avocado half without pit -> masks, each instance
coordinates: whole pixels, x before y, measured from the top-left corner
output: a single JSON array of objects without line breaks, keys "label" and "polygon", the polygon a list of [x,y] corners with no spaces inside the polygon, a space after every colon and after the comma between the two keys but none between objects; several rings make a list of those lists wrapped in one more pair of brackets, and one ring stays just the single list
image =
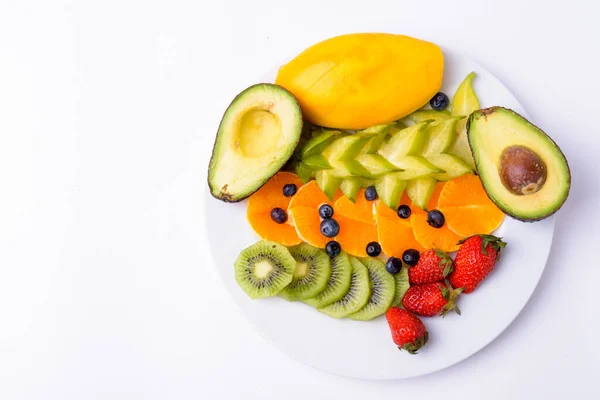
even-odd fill
[{"label": "avocado half without pit", "polygon": [[544,219],[552,215],[561,208],[568,196],[570,190],[571,178],[568,162],[558,145],[542,130],[514,111],[503,107],[491,107],[473,112],[468,119],[467,126],[468,139],[479,175],[487,195],[503,212],[519,220],[532,222]]},{"label": "avocado half without pit", "polygon": [[218,129],[208,170],[208,182],[212,196],[226,202],[238,202],[250,196],[269,180],[291,157],[300,139],[303,125],[302,112],[296,99],[289,91],[278,85],[267,83],[260,83],[249,87],[236,96],[224,113]]}]

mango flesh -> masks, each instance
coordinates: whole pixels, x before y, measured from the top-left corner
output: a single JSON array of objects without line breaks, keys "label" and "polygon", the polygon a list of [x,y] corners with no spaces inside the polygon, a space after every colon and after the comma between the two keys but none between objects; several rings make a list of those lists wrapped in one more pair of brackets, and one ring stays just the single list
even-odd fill
[{"label": "mango flesh", "polygon": [[305,119],[317,125],[340,129],[363,129],[374,125],[385,124],[403,118],[425,105],[441,88],[445,60],[439,46],[429,42],[403,35],[379,33],[358,33],[338,36],[322,41],[308,48],[279,69],[275,83],[289,90],[300,103]]}]

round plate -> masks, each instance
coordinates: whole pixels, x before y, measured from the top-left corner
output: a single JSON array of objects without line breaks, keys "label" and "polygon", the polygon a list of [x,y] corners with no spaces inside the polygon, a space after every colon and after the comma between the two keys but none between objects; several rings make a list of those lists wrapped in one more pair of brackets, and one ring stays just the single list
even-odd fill
[{"label": "round plate", "polygon": [[[398,350],[393,342],[384,316],[365,322],[331,318],[302,303],[290,303],[278,297],[252,301],[239,287],[234,280],[233,263],[240,251],[258,240],[245,217],[246,203],[228,204],[212,198],[207,190],[206,216],[208,235],[213,258],[226,286],[245,315],[262,335],[270,340],[274,346],[298,361],[320,370],[339,375],[367,379],[392,379],[412,377],[434,372],[460,362],[478,351],[495,339],[514,319],[525,305],[533,292],[543,272],[551,245],[554,227],[554,217],[535,223],[524,223],[507,217],[495,233],[508,243],[496,268],[474,293],[462,295],[458,302],[463,315],[450,314],[444,318],[422,318],[430,333],[430,341],[416,356]],[[476,74],[474,85],[482,107],[501,105],[512,109],[527,117],[521,105],[505,86],[479,64],[444,48],[445,64],[443,91],[452,95],[466,74],[474,70]],[[258,81],[273,82],[276,73],[275,68]]]}]

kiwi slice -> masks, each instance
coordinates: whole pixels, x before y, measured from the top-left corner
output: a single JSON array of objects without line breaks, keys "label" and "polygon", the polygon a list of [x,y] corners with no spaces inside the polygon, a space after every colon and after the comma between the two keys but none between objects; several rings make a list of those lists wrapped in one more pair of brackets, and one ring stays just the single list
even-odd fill
[{"label": "kiwi slice", "polygon": [[352,267],[347,253],[342,252],[331,259],[331,275],[324,290],[315,297],[305,300],[303,302],[318,309],[325,307],[339,300],[348,292],[351,283]]},{"label": "kiwi slice", "polygon": [[395,283],[395,293],[391,306],[401,306],[403,297],[406,292],[410,286],[408,272],[408,267],[405,265],[403,265],[399,273],[393,275]]},{"label": "kiwi slice", "polygon": [[366,321],[374,318],[385,313],[391,305],[395,295],[395,281],[393,276],[386,271],[384,262],[375,258],[364,258],[359,260],[364,264],[368,271],[372,289],[370,298],[364,307],[357,312],[348,316],[350,319]]},{"label": "kiwi slice", "polygon": [[295,260],[295,266],[293,274],[293,278],[289,284],[277,294],[279,296],[289,301],[305,300],[316,296],[324,290],[330,278],[332,271],[330,259],[328,255],[322,250],[306,243],[302,243],[288,249],[290,253]]},{"label": "kiwi slice", "polygon": [[317,309],[321,312],[335,318],[343,318],[363,308],[367,302],[371,294],[371,285],[369,279],[369,274],[367,268],[359,261],[353,257],[349,257],[352,268],[351,282],[348,292],[339,300],[325,307]]},{"label": "kiwi slice", "polygon": [[286,247],[271,241],[262,240],[242,250],[234,263],[235,280],[242,289],[250,298],[254,299],[263,298],[275,295],[292,281],[294,269],[296,264],[295,260]]}]

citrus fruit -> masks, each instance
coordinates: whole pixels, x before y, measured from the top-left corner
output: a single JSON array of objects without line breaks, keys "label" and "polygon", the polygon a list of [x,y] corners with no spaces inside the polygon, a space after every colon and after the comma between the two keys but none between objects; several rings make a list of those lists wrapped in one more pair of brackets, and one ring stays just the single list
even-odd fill
[{"label": "citrus fruit", "polygon": [[287,213],[290,201],[294,197],[286,197],[283,193],[283,187],[287,184],[295,184],[299,189],[302,185],[302,182],[298,176],[289,172],[279,172],[267,181],[259,190],[249,197],[247,211],[247,218],[252,228],[262,239],[273,241],[286,246],[296,245],[302,242],[289,217],[285,223],[278,223],[273,220],[271,216],[271,210],[279,208]]},{"label": "citrus fruit", "polygon": [[448,228],[460,236],[467,237],[476,234],[488,234],[497,229],[504,219],[504,214],[488,197],[478,176],[469,174],[447,181],[441,192],[438,202],[438,208],[444,215],[446,219]]},{"label": "citrus fruit", "polygon": [[[387,256],[393,256],[401,259],[405,250],[410,249],[414,249],[420,252],[426,250],[415,239],[411,222],[412,215],[405,219],[399,217],[397,212],[390,208],[382,201],[378,200],[375,206],[375,211],[378,241],[382,247],[383,253]],[[400,200],[400,205],[412,206],[411,202],[406,192],[404,192]]]},{"label": "citrus fruit", "polygon": [[[416,206],[412,206],[412,213],[410,218],[415,238],[420,245],[426,249],[435,248],[447,252],[453,252],[459,249],[458,243],[463,237],[458,235],[448,228],[448,217],[446,217],[446,223],[440,228],[435,228],[429,225],[427,221],[427,213]],[[446,182],[438,182],[431,196],[427,205],[427,210],[433,210],[438,209],[438,200]]]},{"label": "citrus fruit", "polygon": [[[321,220],[319,213],[319,207],[324,204],[328,204],[333,207],[335,201],[341,197],[341,191],[337,191],[332,202],[327,197],[319,188],[316,182],[313,180],[302,186],[291,199],[289,204],[288,213],[293,222],[297,236],[302,240],[318,248],[324,248],[329,241],[334,240],[323,235],[320,230]],[[333,218],[339,221],[337,215],[333,214]]]},{"label": "citrus fruit", "polygon": [[357,194],[356,202],[352,202],[348,197],[344,196],[340,197],[334,204],[335,213],[338,215],[342,215],[348,218],[357,220],[365,223],[372,224],[374,223],[374,208],[375,202],[367,200],[365,196],[365,189],[360,189]]},{"label": "citrus fruit", "polygon": [[340,226],[340,231],[335,239],[341,246],[343,250],[352,255],[358,257],[367,257],[366,247],[371,242],[376,242],[378,239],[373,212],[374,202],[366,200],[365,195],[365,189],[360,189],[357,195],[355,204],[346,196],[341,197],[334,203],[334,217],[338,222]]}]

